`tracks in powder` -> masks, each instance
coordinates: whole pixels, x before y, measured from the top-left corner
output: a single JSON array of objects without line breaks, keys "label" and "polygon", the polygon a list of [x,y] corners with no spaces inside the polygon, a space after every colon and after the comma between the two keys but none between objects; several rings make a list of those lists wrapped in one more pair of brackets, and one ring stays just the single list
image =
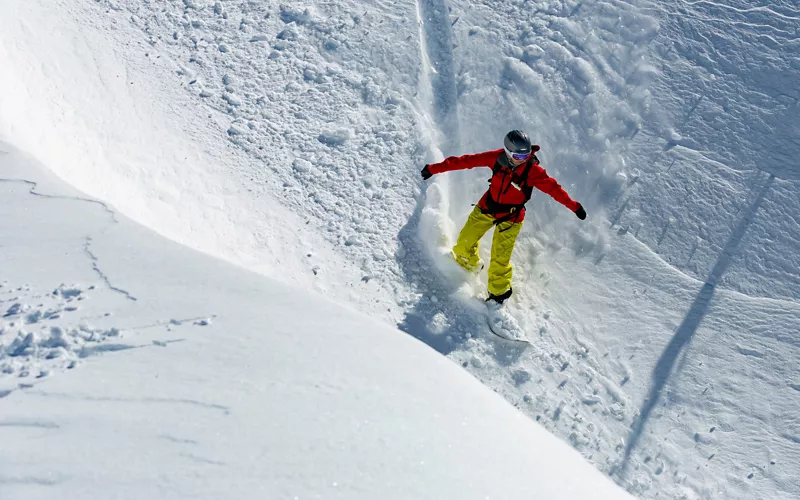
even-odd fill
[{"label": "tracks in powder", "polygon": [[[405,315],[398,325],[400,329],[424,342],[443,354],[451,352],[467,339],[464,332],[474,332],[479,328],[475,316],[463,310],[464,306],[451,296],[455,290],[437,274],[435,264],[432,260],[430,249],[437,242],[431,241],[431,210],[442,197],[446,198],[446,179],[436,178],[423,183],[414,213],[400,232],[399,237],[404,253],[399,261],[405,280],[419,294],[419,299],[407,304]],[[439,161],[441,157],[456,153],[460,148],[457,93],[453,49],[452,21],[446,0],[416,0],[421,65],[417,97],[419,126],[424,137],[429,139],[426,161]]]},{"label": "tracks in powder", "polygon": [[417,13],[420,26],[420,45],[422,65],[421,74],[421,88],[423,104],[427,107],[426,111],[439,133],[439,148],[445,156],[456,152],[460,145],[458,120],[456,75],[453,51],[453,38],[449,7],[445,0],[417,0]]}]

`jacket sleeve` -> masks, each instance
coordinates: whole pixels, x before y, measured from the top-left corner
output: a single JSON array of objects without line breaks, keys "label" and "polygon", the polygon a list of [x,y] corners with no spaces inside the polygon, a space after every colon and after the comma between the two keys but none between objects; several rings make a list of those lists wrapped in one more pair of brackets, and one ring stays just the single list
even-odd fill
[{"label": "jacket sleeve", "polygon": [[548,176],[547,172],[536,164],[531,170],[529,178],[529,183],[541,191],[549,195],[558,202],[574,212],[578,209],[579,203],[573,200],[554,178]]},{"label": "jacket sleeve", "polygon": [[429,165],[429,169],[432,174],[437,174],[450,171],[467,169],[471,169],[477,167],[492,167],[495,163],[499,154],[503,150],[496,150],[475,154],[465,155],[457,157],[453,156],[447,158],[442,162]]}]

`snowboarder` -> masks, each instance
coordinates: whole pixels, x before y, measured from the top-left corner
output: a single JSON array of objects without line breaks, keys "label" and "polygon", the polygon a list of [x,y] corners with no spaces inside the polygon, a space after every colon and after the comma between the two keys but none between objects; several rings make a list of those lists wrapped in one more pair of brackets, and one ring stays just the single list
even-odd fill
[{"label": "snowboarder", "polygon": [[509,262],[525,216],[525,205],[530,198],[534,187],[548,194],[573,212],[582,220],[586,218],[586,210],[569,196],[556,180],[548,176],[535,154],[541,148],[537,145],[532,145],[526,133],[513,129],[504,138],[504,148],[481,153],[448,158],[439,163],[425,165],[421,172],[423,179],[427,180],[433,175],[444,172],[481,167],[491,167],[493,172],[488,189],[473,210],[460,233],[456,244],[450,254],[458,264],[469,272],[478,272],[484,267],[478,255],[479,240],[492,226],[496,226],[493,238],[491,260],[488,272],[488,299],[501,304],[511,296],[512,267]]}]

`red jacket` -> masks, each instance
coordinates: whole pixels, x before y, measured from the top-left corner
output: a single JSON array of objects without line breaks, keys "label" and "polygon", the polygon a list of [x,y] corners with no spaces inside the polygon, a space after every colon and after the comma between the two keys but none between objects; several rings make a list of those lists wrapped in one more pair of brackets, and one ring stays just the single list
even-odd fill
[{"label": "red jacket", "polygon": [[[481,153],[456,157],[449,157],[440,163],[428,165],[429,170],[432,174],[478,167],[490,167],[494,171],[489,188],[477,204],[483,212],[499,218],[513,214],[508,220],[512,222],[521,222],[525,215],[525,209],[510,206],[520,206],[528,200],[523,190],[531,191],[533,187],[548,194],[558,202],[574,212],[578,209],[579,204],[571,198],[555,179],[551,178],[539,164],[538,158],[534,155],[525,163],[511,169],[499,167],[508,165],[503,148]],[[527,179],[523,179],[526,168],[528,169]]]}]

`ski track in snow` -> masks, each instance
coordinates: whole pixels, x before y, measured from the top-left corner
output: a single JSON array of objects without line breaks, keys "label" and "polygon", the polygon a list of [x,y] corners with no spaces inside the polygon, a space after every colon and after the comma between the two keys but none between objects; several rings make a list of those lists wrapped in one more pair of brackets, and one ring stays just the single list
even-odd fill
[{"label": "ski track in snow", "polygon": [[[171,59],[176,83],[215,113],[221,135],[264,164],[264,169],[232,173],[297,211],[360,271],[350,298],[398,320],[400,328],[451,358],[546,428],[567,441],[627,489],[642,498],[789,499],[797,494],[798,431],[795,419],[800,381],[791,371],[798,361],[800,238],[800,178],[796,160],[798,119],[797,70],[790,53],[798,48],[798,10],[784,1],[769,8],[751,8],[742,0],[726,6],[712,2],[568,2],[541,4],[428,0],[365,7],[359,3],[295,2],[282,5],[220,2],[172,2],[157,10],[141,2],[101,0],[113,23],[130,23],[141,30],[148,57]],[[460,172],[434,178],[419,190],[418,168],[445,155],[493,148],[508,128],[528,129],[543,146],[543,164],[590,212],[584,224],[543,196],[535,197],[515,252],[515,295],[510,307],[534,344],[520,347],[491,338],[473,296],[484,285],[450,281],[437,262],[439,247],[447,247],[485,187],[486,172]],[[0,321],[0,367],[17,388],[93,353],[127,347],[109,342],[125,329],[83,330],[66,321],[70,299],[6,283],[5,316]],[[312,272],[323,283],[328,270],[315,263]],[[94,262],[94,269],[108,287],[132,299],[129,293],[111,286]]]},{"label": "ski track in snow", "polygon": [[[459,283],[450,283],[439,274],[429,270],[437,268],[436,257],[437,225],[443,224],[447,202],[441,199],[441,204],[432,214],[430,204],[431,192],[440,197],[448,179],[438,175],[425,186],[426,194],[418,199],[416,210],[398,235],[405,253],[400,258],[403,268],[405,281],[411,284],[418,295],[417,300],[407,305],[405,315],[398,327],[446,354],[473,335],[485,328],[480,317],[465,307],[459,299],[452,297]],[[419,121],[425,128],[425,132],[431,139],[428,162],[440,161],[446,155],[457,154],[459,144],[457,123],[458,111],[455,89],[451,35],[448,8],[443,0],[417,0],[417,13],[419,26],[421,70],[419,100],[422,117]],[[436,238],[434,242],[426,241],[426,236]]]}]

